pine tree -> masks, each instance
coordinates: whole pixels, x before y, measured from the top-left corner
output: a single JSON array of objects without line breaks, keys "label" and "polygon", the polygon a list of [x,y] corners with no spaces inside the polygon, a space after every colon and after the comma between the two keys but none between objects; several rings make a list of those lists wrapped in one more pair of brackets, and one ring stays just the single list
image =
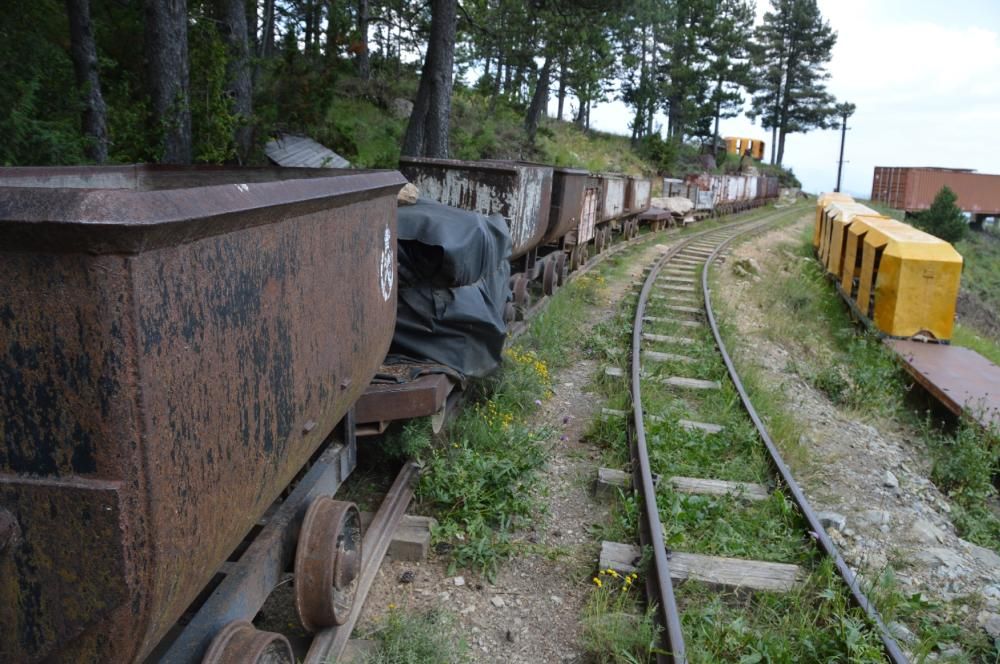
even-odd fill
[{"label": "pine tree", "polygon": [[963,239],[969,227],[965,216],[960,208],[956,205],[957,196],[949,187],[944,186],[935,197],[929,209],[915,215],[915,226],[945,241],[953,243]]},{"label": "pine tree", "polygon": [[771,0],[772,10],[765,14],[763,24],[756,29],[756,42],[753,48],[754,78],[758,83],[752,102],[751,119],[760,118],[763,126],[772,130],[772,163],[781,164],[784,154],[785,139],[787,134],[831,127],[834,120],[833,97],[826,91],[825,82],[829,75],[825,68],[830,59],[837,35],[821,16],[815,0]]}]

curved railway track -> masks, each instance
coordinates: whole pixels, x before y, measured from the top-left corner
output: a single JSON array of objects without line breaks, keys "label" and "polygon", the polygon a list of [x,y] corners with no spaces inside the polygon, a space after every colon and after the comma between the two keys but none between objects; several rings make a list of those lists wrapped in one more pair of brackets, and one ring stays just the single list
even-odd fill
[{"label": "curved railway track", "polygon": [[[631,445],[633,484],[641,495],[643,508],[640,527],[640,543],[652,550],[652,565],[646,577],[647,598],[658,605],[657,615],[662,627],[659,662],[683,663],[688,659],[681,619],[672,581],[671,560],[684,554],[675,554],[667,547],[656,498],[656,478],[651,466],[642,391],[644,349],[651,342],[674,346],[685,343],[681,338],[644,332],[654,321],[663,319],[647,315],[658,281],[663,284],[655,297],[666,302],[672,316],[679,318],[702,315],[710,328],[717,349],[725,365],[728,376],[767,453],[771,468],[779,484],[796,505],[809,531],[803,538],[811,536],[823,554],[831,559],[838,574],[848,589],[851,601],[863,610],[879,635],[886,657],[895,664],[908,661],[860,586],[857,578],[841,557],[771,438],[764,423],[756,411],[724,343],[712,305],[708,273],[710,267],[733,241],[766,228],[787,213],[776,212],[762,219],[740,222],[691,236],[667,252],[653,265],[640,291],[634,319],[631,353],[632,436]],[[715,381],[670,377],[666,381],[680,388],[710,388]],[[719,429],[710,423],[680,422],[680,426]],[[683,357],[672,353],[659,353],[659,357],[686,361]],[[692,319],[678,324],[696,325]],[[674,481],[692,478],[670,478]],[[697,302],[698,291],[703,299]],[[689,566],[689,560],[679,564]]]}]

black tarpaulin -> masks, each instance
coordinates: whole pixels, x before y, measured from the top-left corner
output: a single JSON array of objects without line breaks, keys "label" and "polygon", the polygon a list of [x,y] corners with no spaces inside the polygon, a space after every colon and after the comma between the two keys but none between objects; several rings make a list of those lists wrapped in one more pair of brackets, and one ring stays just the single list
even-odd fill
[{"label": "black tarpaulin", "polygon": [[399,293],[396,328],[389,354],[421,362],[428,361],[446,365],[465,376],[482,377],[499,367],[507,328],[502,314],[509,295],[511,240],[506,223],[499,215],[487,216],[420,199],[415,205],[399,207],[398,216]]}]

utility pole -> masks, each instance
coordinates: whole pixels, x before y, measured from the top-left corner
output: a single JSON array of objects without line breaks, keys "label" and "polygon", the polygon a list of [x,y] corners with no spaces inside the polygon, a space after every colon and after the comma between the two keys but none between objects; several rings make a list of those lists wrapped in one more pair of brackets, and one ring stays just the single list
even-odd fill
[{"label": "utility pole", "polygon": [[840,192],[841,188],[841,182],[842,168],[844,161],[844,147],[846,135],[848,118],[853,114],[856,109],[854,104],[845,102],[837,105],[835,108],[837,115],[841,117],[840,125],[841,131],[840,154],[838,162],[837,182],[834,192]]}]

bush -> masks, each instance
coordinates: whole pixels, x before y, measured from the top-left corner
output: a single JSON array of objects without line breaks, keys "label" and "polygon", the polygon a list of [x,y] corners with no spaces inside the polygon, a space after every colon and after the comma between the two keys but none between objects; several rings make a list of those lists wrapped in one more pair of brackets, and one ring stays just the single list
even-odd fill
[{"label": "bush", "polygon": [[915,226],[945,241],[953,243],[963,239],[968,229],[968,223],[960,208],[956,204],[957,196],[949,187],[944,186],[937,194],[929,209],[915,215]]}]

